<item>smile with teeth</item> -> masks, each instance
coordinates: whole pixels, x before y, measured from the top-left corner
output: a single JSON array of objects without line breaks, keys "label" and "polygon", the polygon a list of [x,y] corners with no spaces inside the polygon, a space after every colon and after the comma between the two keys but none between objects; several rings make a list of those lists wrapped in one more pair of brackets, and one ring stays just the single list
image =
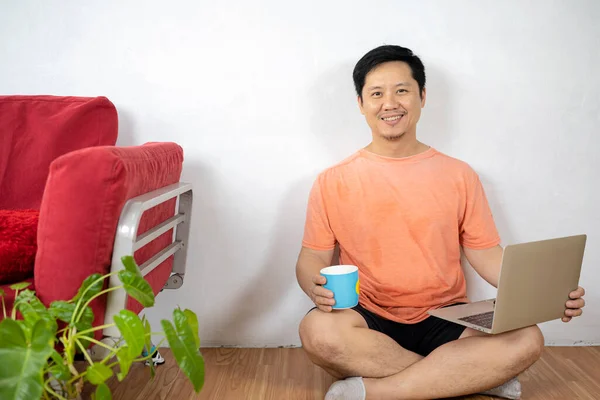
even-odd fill
[{"label": "smile with teeth", "polygon": [[385,117],[380,118],[385,121],[395,121],[403,117],[403,115],[395,115],[397,116]]}]

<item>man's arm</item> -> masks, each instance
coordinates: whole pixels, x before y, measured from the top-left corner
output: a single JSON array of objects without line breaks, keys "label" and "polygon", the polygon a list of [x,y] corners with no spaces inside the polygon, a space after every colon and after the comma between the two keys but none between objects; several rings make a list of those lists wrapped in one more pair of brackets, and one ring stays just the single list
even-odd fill
[{"label": "man's arm", "polygon": [[310,249],[306,247],[302,247],[298,259],[296,266],[296,276],[299,284],[302,289],[316,305],[320,309],[324,311],[332,311],[331,307],[334,303],[332,292],[320,286],[326,283],[326,278],[320,275],[320,270],[331,265],[334,250],[327,250],[323,251]]},{"label": "man's arm", "polygon": [[477,250],[464,247],[462,248],[467,259],[476,272],[484,279],[493,286],[497,288],[498,286],[503,252],[503,248],[499,245],[487,249]]}]

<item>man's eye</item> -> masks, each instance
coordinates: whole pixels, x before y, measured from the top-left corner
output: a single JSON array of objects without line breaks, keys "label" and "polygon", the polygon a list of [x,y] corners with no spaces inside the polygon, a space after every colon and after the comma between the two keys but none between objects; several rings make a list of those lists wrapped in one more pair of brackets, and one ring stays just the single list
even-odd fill
[{"label": "man's eye", "polygon": [[371,94],[373,95],[372,96],[376,97],[381,95],[381,92],[375,92]]},{"label": "man's eye", "polygon": [[404,93],[408,91],[405,89],[400,89],[396,92],[400,93]]}]

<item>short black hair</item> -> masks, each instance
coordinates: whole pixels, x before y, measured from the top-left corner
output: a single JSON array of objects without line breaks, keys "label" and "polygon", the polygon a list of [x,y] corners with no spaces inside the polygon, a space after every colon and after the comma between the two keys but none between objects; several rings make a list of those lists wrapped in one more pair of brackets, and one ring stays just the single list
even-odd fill
[{"label": "short black hair", "polygon": [[413,53],[410,49],[396,45],[383,45],[369,51],[359,60],[355,66],[353,73],[354,84],[357,95],[362,99],[362,90],[364,86],[367,74],[376,67],[382,63],[394,61],[399,61],[407,63],[411,69],[413,78],[417,81],[419,88],[419,94],[422,95],[426,80],[425,72],[425,68],[420,58]]}]

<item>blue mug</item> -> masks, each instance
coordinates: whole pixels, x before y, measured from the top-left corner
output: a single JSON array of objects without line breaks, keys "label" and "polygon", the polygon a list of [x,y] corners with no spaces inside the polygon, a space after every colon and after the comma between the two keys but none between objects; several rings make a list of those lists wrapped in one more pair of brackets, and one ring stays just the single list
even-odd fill
[{"label": "blue mug", "polygon": [[336,265],[321,269],[320,274],[326,278],[327,282],[323,287],[333,292],[335,303],[332,307],[334,309],[346,309],[351,308],[357,305],[359,301],[360,285],[359,280],[358,267],[351,265]]}]

